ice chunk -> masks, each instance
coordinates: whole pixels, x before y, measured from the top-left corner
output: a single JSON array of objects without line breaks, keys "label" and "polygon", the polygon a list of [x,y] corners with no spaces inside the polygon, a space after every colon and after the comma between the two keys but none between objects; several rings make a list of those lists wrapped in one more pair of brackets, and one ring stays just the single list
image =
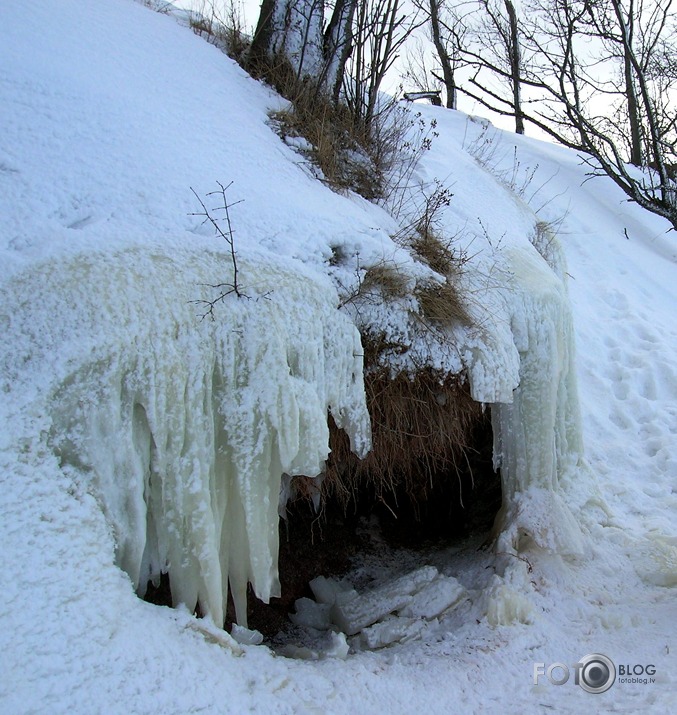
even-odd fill
[{"label": "ice chunk", "polygon": [[412,599],[412,594],[419,590],[422,586],[434,579],[438,573],[434,567],[426,566],[394,579],[372,590],[358,596],[345,603],[335,603],[331,610],[332,621],[347,635],[353,635],[389,614],[404,608]]},{"label": "ice chunk", "polygon": [[334,633],[336,632],[330,634],[330,641],[329,646],[324,653],[325,656],[331,658],[346,659],[349,652],[350,647],[347,642],[345,634],[341,633]]},{"label": "ice chunk", "polygon": [[467,591],[455,578],[441,575],[423,586],[420,590],[415,593],[409,604],[399,611],[399,616],[410,617],[420,617],[430,620],[458,603],[467,595]]},{"label": "ice chunk", "polygon": [[236,642],[242,645],[260,645],[263,641],[263,636],[259,631],[246,628],[237,624],[233,624],[231,630],[231,635]]},{"label": "ice chunk", "polygon": [[293,644],[286,644],[280,651],[281,654],[286,657],[300,660],[315,661],[320,659],[320,655],[318,651],[312,649],[305,646],[297,646]]},{"label": "ice chunk", "polygon": [[492,626],[503,625],[509,625],[515,623],[533,623],[533,605],[525,595],[515,590],[506,584],[499,581],[491,590],[488,597],[487,620]]},{"label": "ice chunk", "polygon": [[396,616],[392,616],[361,631],[360,635],[360,639],[363,645],[370,649],[377,649],[386,646],[395,642],[401,642],[418,636],[426,627],[426,621],[416,618],[407,618]]},{"label": "ice chunk", "polygon": [[318,603],[308,598],[302,598],[295,601],[296,613],[290,615],[290,620],[296,625],[313,628],[320,630],[327,630],[330,626],[330,604],[322,603]]},{"label": "ice chunk", "polygon": [[336,602],[341,603],[346,603],[354,598],[358,595],[351,585],[344,582],[322,576],[318,576],[309,583],[310,587],[316,600],[320,603],[332,605]]}]

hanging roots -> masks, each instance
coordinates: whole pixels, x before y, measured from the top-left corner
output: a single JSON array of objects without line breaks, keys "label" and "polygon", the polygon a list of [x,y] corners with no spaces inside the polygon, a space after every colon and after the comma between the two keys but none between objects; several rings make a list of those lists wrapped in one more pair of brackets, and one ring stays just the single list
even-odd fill
[{"label": "hanging roots", "polygon": [[[482,406],[471,398],[467,384],[457,377],[443,376],[424,368],[412,377],[402,373],[394,378],[385,370],[368,373],[365,379],[367,402],[372,422],[372,450],[362,461],[352,453],[347,435],[329,418],[331,452],[321,486],[322,503],[329,498],[335,499],[346,508],[365,487],[378,501],[387,495],[406,494],[414,505],[424,501],[438,479],[455,479],[460,471],[467,472],[469,468],[468,453],[473,451],[473,432],[485,417]],[[316,480],[300,477],[295,479],[296,497],[308,497],[317,492]]]}]

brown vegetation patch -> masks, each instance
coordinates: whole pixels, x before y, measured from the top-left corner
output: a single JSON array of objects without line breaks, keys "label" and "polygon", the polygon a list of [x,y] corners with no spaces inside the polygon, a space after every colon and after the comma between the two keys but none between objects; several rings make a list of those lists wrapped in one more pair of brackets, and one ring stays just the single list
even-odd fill
[{"label": "brown vegetation patch", "polygon": [[[455,377],[443,376],[425,368],[412,377],[402,374],[393,378],[385,369],[366,375],[365,386],[372,423],[372,451],[361,461],[351,452],[348,437],[330,420],[330,455],[321,488],[323,499],[336,499],[346,507],[360,492],[369,491],[375,500],[384,501],[385,496],[396,497],[406,494],[413,505],[424,500],[438,479],[455,479],[457,475],[468,471],[473,451],[474,431],[485,418],[482,406],[471,398],[467,384]],[[297,485],[300,494],[304,493],[303,476]]]},{"label": "brown vegetation patch", "polygon": [[455,285],[448,279],[443,283],[430,283],[416,287],[415,294],[418,299],[423,317],[439,327],[450,326],[457,324],[470,325],[471,319],[459,292]]}]

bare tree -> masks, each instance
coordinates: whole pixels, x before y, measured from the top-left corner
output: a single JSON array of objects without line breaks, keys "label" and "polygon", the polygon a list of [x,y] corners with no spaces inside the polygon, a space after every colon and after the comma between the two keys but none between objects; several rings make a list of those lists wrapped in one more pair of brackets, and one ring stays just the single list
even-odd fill
[{"label": "bare tree", "polygon": [[430,24],[430,34],[441,69],[441,76],[434,72],[434,76],[444,85],[446,96],[446,108],[456,109],[458,100],[457,71],[466,64],[464,57],[464,51],[468,42],[468,27],[466,15],[467,11],[467,3],[457,3],[452,6],[449,0],[427,0],[427,7]]},{"label": "bare tree", "polygon": [[[676,160],[675,111],[674,106],[677,81],[657,68],[658,52],[676,58],[668,21],[673,0],[570,0],[541,0],[531,11],[533,24],[525,39],[538,58],[539,66],[524,78],[523,82],[540,91],[543,102],[527,118],[562,143],[585,152],[593,175],[607,174],[634,202],[665,218],[677,229],[677,188],[671,168]],[[644,167],[643,171],[630,170],[628,162]]]},{"label": "bare tree", "polygon": [[[523,40],[521,30],[521,22],[514,0],[477,0],[477,9],[482,11],[479,23],[473,26],[474,41],[464,46],[463,53],[469,64],[474,65],[475,71],[470,82],[474,89],[462,88],[463,93],[478,101],[488,108],[501,114],[514,116],[515,122],[515,131],[521,135],[525,132],[522,93],[524,68],[523,55]],[[501,86],[507,86],[509,90],[507,97],[502,90]],[[498,88],[492,80],[498,80]]]},{"label": "bare tree", "polygon": [[366,127],[370,127],[378,112],[378,100],[380,88],[387,73],[398,58],[402,47],[413,31],[422,24],[418,12],[411,13],[404,10],[402,0],[361,0],[356,9],[353,29],[354,37],[354,49],[348,62],[349,75],[344,83],[345,97],[353,117]]}]

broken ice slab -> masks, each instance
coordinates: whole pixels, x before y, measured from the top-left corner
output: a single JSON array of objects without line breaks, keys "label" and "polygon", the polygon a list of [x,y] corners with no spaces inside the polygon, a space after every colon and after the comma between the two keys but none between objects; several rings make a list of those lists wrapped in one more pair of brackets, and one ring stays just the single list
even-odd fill
[{"label": "broken ice slab", "polygon": [[406,641],[419,635],[426,626],[426,621],[416,618],[407,618],[394,616],[377,623],[363,630],[360,634],[360,639],[363,645],[370,649],[377,649],[398,642]]},{"label": "broken ice slab", "polygon": [[249,629],[234,623],[231,629],[231,636],[236,642],[242,645],[260,645],[263,641],[263,635],[258,631]]},{"label": "broken ice slab", "polygon": [[347,635],[354,635],[366,627],[380,620],[389,614],[402,609],[412,601],[412,595],[439,575],[435,567],[427,566],[392,580],[370,591],[356,597],[346,603],[335,603],[330,612],[332,621]]},{"label": "broken ice slab", "polygon": [[289,616],[291,621],[296,625],[304,627],[308,627],[320,630],[327,630],[330,626],[330,604],[326,603],[318,603],[308,598],[302,598],[295,601],[296,613]]},{"label": "broken ice slab", "polygon": [[349,583],[344,581],[340,581],[322,576],[318,576],[309,583],[311,589],[315,598],[318,603],[333,605],[335,603],[343,604],[354,598],[358,595]]},{"label": "broken ice slab", "polygon": [[417,592],[413,596],[411,601],[399,611],[399,616],[424,618],[429,620],[439,615],[446,610],[458,604],[467,594],[466,589],[453,577],[439,575],[438,577],[426,584]]}]

